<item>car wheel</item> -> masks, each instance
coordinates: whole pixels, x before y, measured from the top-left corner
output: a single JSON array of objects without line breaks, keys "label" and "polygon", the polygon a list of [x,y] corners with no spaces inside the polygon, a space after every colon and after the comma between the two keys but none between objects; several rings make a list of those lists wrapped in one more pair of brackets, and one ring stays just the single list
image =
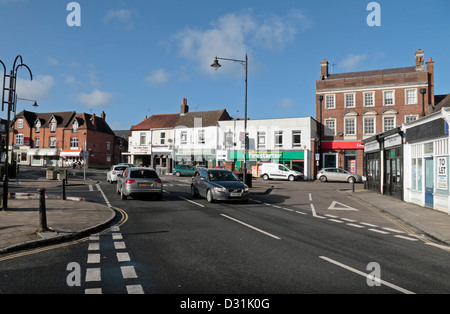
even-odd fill
[{"label": "car wheel", "polygon": [[176,172],[175,174],[178,178],[181,174],[180,172]]},{"label": "car wheel", "polygon": [[356,179],[355,181],[355,178],[352,176],[348,178],[348,183],[352,183],[350,184],[355,183]]},{"label": "car wheel", "polygon": [[290,180],[288,181],[294,181],[295,179],[296,178],[292,175],[290,175],[288,179]]},{"label": "car wheel", "polygon": [[195,189],[194,185],[191,185],[191,196],[194,197],[198,196],[198,194],[196,190]]},{"label": "car wheel", "polygon": [[269,176],[266,174],[265,173],[262,177],[263,179],[267,181],[268,179],[269,181]]},{"label": "car wheel", "polygon": [[318,179],[322,182],[326,182],[327,180],[326,176],[322,176]]},{"label": "car wheel", "polygon": [[210,189],[209,191],[208,189],[206,197],[208,202],[211,203],[213,203],[214,202],[213,195]]},{"label": "car wheel", "polygon": [[127,198],[127,197],[123,192],[123,190],[121,190],[121,195],[120,193],[121,197],[121,200],[126,200]]}]

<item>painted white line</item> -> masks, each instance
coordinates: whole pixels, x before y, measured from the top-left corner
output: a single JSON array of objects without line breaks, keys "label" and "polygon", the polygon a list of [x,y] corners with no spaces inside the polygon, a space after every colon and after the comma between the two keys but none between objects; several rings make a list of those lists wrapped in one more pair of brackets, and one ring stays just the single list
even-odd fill
[{"label": "painted white line", "polygon": [[107,207],[111,207],[111,205],[105,194],[101,188],[99,184],[96,184],[97,189],[100,191],[107,205]]},{"label": "painted white line", "polygon": [[282,239],[274,235],[264,231],[260,229],[245,223],[241,221],[226,215],[222,214],[220,215],[222,216],[229,219],[234,221],[247,227],[264,234],[278,240]]},{"label": "painted white line", "polygon": [[343,221],[335,219],[330,219],[328,220],[334,222],[339,223],[343,223]]},{"label": "painted white line", "polygon": [[[322,259],[336,265],[353,272],[367,278],[371,274],[367,274],[363,272],[346,265],[331,259],[324,256],[320,256],[318,257]],[[384,285],[396,290],[405,294],[415,294],[415,293],[403,288],[380,279],[376,278],[371,279],[379,282]]]},{"label": "painted white line", "polygon": [[110,229],[110,231],[115,232],[119,232],[120,231],[120,227],[116,225],[117,226],[112,226]]},{"label": "painted white line", "polygon": [[271,206],[273,204],[266,203],[262,203],[267,206]]},{"label": "painted white line", "polygon": [[96,263],[100,263],[100,254],[88,254],[88,258],[87,263],[89,264]]},{"label": "painted white line", "polygon": [[283,208],[285,207],[281,208],[282,209],[288,211],[293,212],[294,210],[287,208]]},{"label": "painted white line", "polygon": [[116,253],[116,255],[119,263],[120,262],[127,262],[131,260],[129,254],[126,252],[118,252],[120,253]]},{"label": "painted white line", "polygon": [[143,289],[141,285],[127,285],[126,287],[128,295],[129,294],[144,294],[144,293]]},{"label": "painted white line", "polygon": [[101,281],[101,269],[99,268],[87,268],[86,273],[86,277],[85,281],[88,282],[97,281]]},{"label": "painted white line", "polygon": [[308,215],[307,214],[299,211],[295,211],[296,213],[304,215]]},{"label": "painted white line", "polygon": [[121,249],[125,249],[126,247],[125,242],[114,242],[114,246],[116,250]]},{"label": "painted white line", "polygon": [[261,204],[263,202],[255,199],[254,199],[250,199],[253,201]]},{"label": "painted white line", "polygon": [[137,278],[137,275],[135,271],[134,266],[121,266],[121,269],[122,275],[124,279],[133,278]]},{"label": "painted white line", "polygon": [[281,207],[276,205],[272,205],[273,207],[281,209]]},{"label": "painted white line", "polygon": [[309,193],[309,201],[312,201],[312,195],[313,194]]},{"label": "painted white line", "polygon": [[100,249],[100,243],[90,243],[88,247],[88,250],[91,251],[95,251]]},{"label": "painted white line", "polygon": [[417,238],[413,238],[400,235],[395,235],[395,237],[411,241],[418,241],[418,240]]},{"label": "painted white line", "polygon": [[382,234],[389,234],[389,232],[376,229],[368,229],[368,230]]},{"label": "painted white line", "polygon": [[89,240],[92,241],[99,241],[99,235],[90,235]]},{"label": "painted white line", "polygon": [[180,196],[177,196],[180,198],[191,203],[201,207],[203,207],[205,206],[201,204],[188,199]]},{"label": "painted white line", "polygon": [[123,238],[122,234],[120,233],[112,233],[112,239],[115,240],[122,240]]},{"label": "painted white line", "polygon": [[342,220],[353,223],[358,221],[355,220],[346,218],[341,218],[341,220]]},{"label": "painted white line", "polygon": [[94,191],[93,186],[94,185],[89,185],[89,191]]},{"label": "painted white line", "polygon": [[102,289],[100,288],[93,288],[89,289],[85,289],[85,294],[102,294]]},{"label": "painted white line", "polygon": [[323,219],[327,219],[327,217],[316,215],[313,217]]},{"label": "painted white line", "polygon": [[348,226],[350,226],[358,228],[365,228],[365,227],[360,225],[351,223],[347,223]]},{"label": "painted white line", "polygon": [[403,233],[405,232],[396,229],[388,228],[382,228],[383,230],[390,231],[396,233]]},{"label": "painted white line", "polygon": [[311,205],[312,215],[315,217],[317,217],[316,211],[314,206],[311,202],[310,207]]},{"label": "painted white line", "polygon": [[360,224],[370,227],[377,228],[378,226],[368,223],[361,222]]},{"label": "painted white line", "polygon": [[332,218],[340,218],[338,216],[327,214],[324,215],[324,216]]}]

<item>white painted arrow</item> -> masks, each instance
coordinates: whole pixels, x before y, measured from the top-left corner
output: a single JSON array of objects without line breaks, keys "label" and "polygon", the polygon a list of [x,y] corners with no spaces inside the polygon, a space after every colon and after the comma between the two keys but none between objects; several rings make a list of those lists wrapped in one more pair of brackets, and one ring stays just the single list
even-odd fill
[{"label": "white painted arrow", "polygon": [[[334,201],[333,202],[329,208],[327,209],[330,210],[341,210],[354,211],[358,211],[360,210],[351,207],[347,205]],[[337,205],[339,206],[336,206]]]}]

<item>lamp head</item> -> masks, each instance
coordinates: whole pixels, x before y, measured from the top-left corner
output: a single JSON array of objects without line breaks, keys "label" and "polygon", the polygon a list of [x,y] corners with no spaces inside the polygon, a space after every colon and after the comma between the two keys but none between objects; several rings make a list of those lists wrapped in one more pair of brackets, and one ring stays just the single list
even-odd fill
[{"label": "lamp head", "polygon": [[211,64],[211,68],[212,67],[216,70],[218,70],[221,66],[218,61],[217,57],[216,56],[213,64]]}]

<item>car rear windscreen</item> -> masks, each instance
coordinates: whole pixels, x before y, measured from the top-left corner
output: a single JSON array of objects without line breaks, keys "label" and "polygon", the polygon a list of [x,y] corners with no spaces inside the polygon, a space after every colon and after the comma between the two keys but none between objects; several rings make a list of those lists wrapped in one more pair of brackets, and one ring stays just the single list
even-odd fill
[{"label": "car rear windscreen", "polygon": [[151,170],[135,170],[130,172],[130,178],[142,178],[151,179],[158,178],[158,176],[156,172]]}]

